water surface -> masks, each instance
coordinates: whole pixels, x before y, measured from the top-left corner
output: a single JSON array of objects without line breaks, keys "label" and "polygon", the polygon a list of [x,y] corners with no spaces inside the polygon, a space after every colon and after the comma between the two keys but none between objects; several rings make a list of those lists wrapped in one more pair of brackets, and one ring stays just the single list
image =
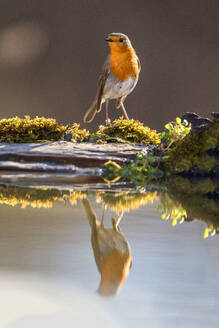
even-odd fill
[{"label": "water surface", "polygon": [[[149,203],[129,212],[125,212],[119,225],[130,248],[133,262],[130,271],[128,266],[123,282],[119,283],[118,289],[113,296],[101,296],[98,292],[101,276],[97,268],[91,243],[91,228],[81,199],[74,204],[55,202],[52,208],[40,208],[0,205],[0,283],[1,293],[0,298],[1,306],[0,327],[80,327],[151,327],[167,328],[178,327],[218,327],[219,321],[218,307],[219,301],[219,239],[217,235],[203,239],[206,223],[196,220],[172,226],[171,221],[163,221],[157,208],[159,201],[156,197],[153,204]],[[95,197],[88,196],[92,208],[100,221],[102,216],[102,204],[95,201]],[[105,211],[104,225],[112,229],[111,218],[118,216],[109,206]]]}]

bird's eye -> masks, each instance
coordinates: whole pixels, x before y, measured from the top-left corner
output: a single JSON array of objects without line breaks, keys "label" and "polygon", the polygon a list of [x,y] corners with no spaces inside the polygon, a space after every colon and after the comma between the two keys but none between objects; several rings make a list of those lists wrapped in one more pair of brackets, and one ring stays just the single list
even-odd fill
[{"label": "bird's eye", "polygon": [[124,40],[125,39],[121,38],[120,37],[119,42],[123,42]]}]

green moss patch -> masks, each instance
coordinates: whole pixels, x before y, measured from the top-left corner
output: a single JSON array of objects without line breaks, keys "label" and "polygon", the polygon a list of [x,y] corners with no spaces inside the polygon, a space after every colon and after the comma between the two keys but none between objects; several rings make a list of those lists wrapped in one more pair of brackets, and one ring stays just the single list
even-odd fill
[{"label": "green moss patch", "polygon": [[38,117],[31,119],[28,115],[23,118],[15,117],[13,118],[0,120],[0,142],[17,143],[52,141],[64,140],[74,142],[90,142],[105,143],[109,142],[126,143],[130,143],[149,144],[158,146],[160,143],[159,133],[153,130],[139,122],[134,120],[125,120],[122,118],[114,121],[111,126],[99,126],[98,132],[91,134],[85,129],[80,129],[80,125],[76,123],[67,126],[59,125],[55,119],[40,117]]},{"label": "green moss patch", "polygon": [[132,119],[128,120],[121,118],[113,121],[111,126],[100,126],[97,132],[91,135],[90,141],[95,142],[109,142],[136,143],[148,145],[148,144],[157,146],[161,143],[159,135],[160,134],[146,126],[145,126],[140,122]]},{"label": "green moss patch", "polygon": [[75,123],[71,126],[66,128],[64,139],[67,141],[78,142],[83,142],[88,141],[89,135],[89,131],[88,131],[85,129],[79,129],[80,125],[76,123]]},{"label": "green moss patch", "polygon": [[0,142],[17,143],[37,142],[50,141],[54,141],[63,140],[66,133],[71,136],[71,141],[78,142],[82,141],[89,136],[89,131],[79,129],[79,124],[74,124],[70,127],[59,125],[55,119],[40,117],[36,117],[31,119],[28,115],[23,118],[15,117],[13,118],[0,120]]}]

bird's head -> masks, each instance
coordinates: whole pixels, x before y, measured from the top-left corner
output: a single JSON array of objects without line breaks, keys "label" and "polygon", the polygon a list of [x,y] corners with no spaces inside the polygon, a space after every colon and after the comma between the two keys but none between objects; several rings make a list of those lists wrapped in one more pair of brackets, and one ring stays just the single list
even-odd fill
[{"label": "bird's head", "polygon": [[125,51],[129,48],[132,47],[131,43],[129,39],[125,34],[119,33],[110,33],[105,39],[105,41],[107,41],[111,50],[121,52]]},{"label": "bird's head", "polygon": [[98,290],[99,295],[104,296],[112,296],[116,294],[119,290],[122,285],[125,281],[128,275],[131,268],[132,262],[132,260],[131,253],[124,253],[118,250],[119,249],[113,249],[106,257],[102,265],[101,272],[101,281]]}]

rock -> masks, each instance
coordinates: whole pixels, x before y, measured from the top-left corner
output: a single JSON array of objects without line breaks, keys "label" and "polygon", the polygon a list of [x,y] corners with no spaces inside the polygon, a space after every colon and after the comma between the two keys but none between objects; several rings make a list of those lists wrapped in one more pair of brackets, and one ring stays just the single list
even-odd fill
[{"label": "rock", "polygon": [[184,119],[188,121],[191,125],[192,130],[200,130],[202,131],[208,127],[211,122],[212,124],[212,120],[208,119],[209,118],[204,118],[200,116],[195,113],[190,112],[186,112],[186,113],[182,115],[182,119],[184,120]]},{"label": "rock", "polygon": [[147,147],[140,145],[114,144],[103,144],[81,143],[71,143],[63,141],[59,141],[55,142],[33,143],[12,144],[6,143],[0,143],[0,169],[20,170],[47,171],[66,171],[67,173],[72,172],[77,168],[101,167],[106,162],[110,160],[114,161],[120,164],[127,163],[129,162],[141,151],[147,152]]}]

